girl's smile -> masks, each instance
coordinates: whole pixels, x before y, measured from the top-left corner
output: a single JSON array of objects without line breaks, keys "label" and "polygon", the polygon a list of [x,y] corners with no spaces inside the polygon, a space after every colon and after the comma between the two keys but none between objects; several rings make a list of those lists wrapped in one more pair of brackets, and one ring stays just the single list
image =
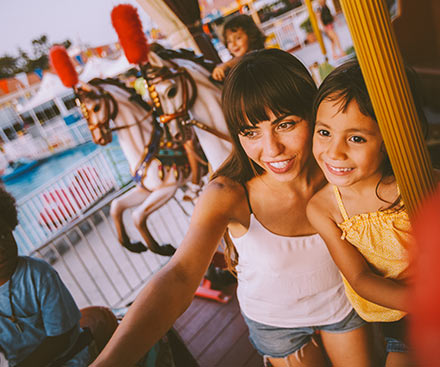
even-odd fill
[{"label": "girl's smile", "polygon": [[385,155],[382,150],[383,140],[378,125],[373,119],[362,114],[356,102],[350,102],[345,111],[340,110],[340,105],[338,101],[325,99],[320,105],[318,109],[313,140],[313,152],[314,156],[329,182],[338,186],[349,186],[370,178],[379,181],[381,175],[380,168]]}]

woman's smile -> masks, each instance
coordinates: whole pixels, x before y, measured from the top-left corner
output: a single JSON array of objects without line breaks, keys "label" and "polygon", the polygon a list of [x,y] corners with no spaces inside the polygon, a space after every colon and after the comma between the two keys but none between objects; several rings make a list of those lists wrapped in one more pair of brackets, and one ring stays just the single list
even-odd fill
[{"label": "woman's smile", "polygon": [[294,163],[294,158],[293,158],[285,160],[279,161],[264,162],[269,169],[275,173],[281,174],[282,173],[288,172],[293,165]]}]

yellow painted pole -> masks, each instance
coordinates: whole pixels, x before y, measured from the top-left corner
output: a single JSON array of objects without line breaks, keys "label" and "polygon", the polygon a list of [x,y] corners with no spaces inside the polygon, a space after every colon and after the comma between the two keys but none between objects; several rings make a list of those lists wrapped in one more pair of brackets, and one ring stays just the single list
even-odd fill
[{"label": "yellow painted pole", "polygon": [[417,114],[400,53],[391,24],[389,13],[384,0],[340,0],[347,23],[351,33],[355,49],[385,144],[404,202],[411,217],[413,217],[423,197],[434,189],[434,182],[432,165],[422,133],[419,118]]},{"label": "yellow painted pole", "polygon": [[317,38],[317,40],[320,46],[322,54],[325,56],[327,53],[323,40],[323,38],[317,22],[316,15],[313,9],[311,0],[305,0],[309,14],[309,17],[311,22],[312,28]]}]

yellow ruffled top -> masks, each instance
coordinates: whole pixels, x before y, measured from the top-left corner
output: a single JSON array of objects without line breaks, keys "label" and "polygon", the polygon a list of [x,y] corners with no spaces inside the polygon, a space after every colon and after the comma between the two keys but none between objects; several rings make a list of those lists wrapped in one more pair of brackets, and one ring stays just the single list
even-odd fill
[{"label": "yellow ruffled top", "polygon": [[[346,240],[356,247],[370,265],[380,274],[386,278],[401,279],[405,277],[405,273],[409,265],[408,249],[412,242],[411,227],[408,215],[405,210],[398,211],[388,210],[360,214],[349,218],[346,211],[338,188],[333,186],[338,205],[344,220],[337,225],[342,231],[341,238]],[[390,322],[399,320],[407,314],[403,311],[393,310],[370,302],[359,296],[352,288],[344,277],[343,278],[347,296],[355,309],[364,320],[371,322]]]}]

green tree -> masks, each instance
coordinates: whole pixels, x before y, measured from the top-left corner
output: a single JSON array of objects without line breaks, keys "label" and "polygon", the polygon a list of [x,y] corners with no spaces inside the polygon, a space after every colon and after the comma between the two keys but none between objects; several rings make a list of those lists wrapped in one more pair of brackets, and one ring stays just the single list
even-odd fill
[{"label": "green tree", "polygon": [[[49,51],[52,46],[47,35],[44,34],[37,38],[31,41],[32,47],[31,56],[25,51],[20,48],[18,50],[18,57],[14,57],[6,54],[0,57],[0,78],[5,78],[12,77],[16,74],[22,72],[31,72],[39,68],[46,71],[49,67],[49,56],[48,58]],[[67,39],[61,43],[67,50],[71,45],[71,41]]]},{"label": "green tree", "polygon": [[20,71],[19,67],[18,66],[18,58],[6,54],[1,57],[0,58],[0,78],[6,78],[11,77]]},{"label": "green tree", "polygon": [[44,55],[47,55],[49,51],[51,46],[49,43],[48,36],[43,34],[38,38],[31,41],[33,50],[33,57],[37,59]]}]

